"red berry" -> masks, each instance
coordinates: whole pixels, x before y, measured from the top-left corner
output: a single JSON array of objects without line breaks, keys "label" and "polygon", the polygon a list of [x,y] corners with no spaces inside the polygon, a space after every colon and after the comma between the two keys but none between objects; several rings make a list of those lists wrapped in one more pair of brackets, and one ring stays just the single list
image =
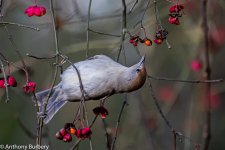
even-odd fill
[{"label": "red berry", "polygon": [[154,39],[154,41],[156,44],[160,44],[164,41],[161,39]]},{"label": "red berry", "polygon": [[23,86],[24,90],[25,93],[34,92],[35,92],[36,84],[35,82],[29,82],[27,83]]},{"label": "red berry", "polygon": [[196,72],[201,70],[203,66],[202,67],[202,63],[198,60],[193,60],[191,63],[191,68],[193,71],[197,71]]},{"label": "red berry", "polygon": [[104,119],[105,119],[108,114],[108,111],[105,107],[101,106],[99,107],[97,107],[93,109],[94,114],[97,115],[101,115],[101,118]]},{"label": "red berry", "polygon": [[9,86],[16,87],[17,85],[17,83],[14,77],[12,76],[8,76],[7,81]]},{"label": "red berry", "polygon": [[60,129],[59,133],[64,137],[68,132],[63,128],[61,129]]},{"label": "red berry", "polygon": [[24,13],[28,15],[30,17],[34,15],[39,17],[45,15],[46,14],[46,10],[45,7],[41,6],[35,6],[37,5],[33,6],[29,6],[29,7],[25,9]]},{"label": "red berry", "polygon": [[150,39],[146,38],[145,41],[145,45],[147,46],[151,46],[152,45],[152,41]]},{"label": "red berry", "polygon": [[72,141],[72,137],[71,134],[68,133],[63,137],[63,141],[66,142],[71,142]]},{"label": "red berry", "polygon": [[133,41],[135,40],[131,39],[128,41],[132,44],[135,42]]},{"label": "red berry", "polygon": [[170,16],[168,20],[169,23],[172,24],[179,25],[180,23],[178,18],[176,17],[172,17]]},{"label": "red berry", "polygon": [[5,82],[4,78],[0,78],[0,88],[5,88]]},{"label": "red berry", "polygon": [[57,139],[62,140],[63,138],[63,136],[59,133],[61,132],[57,132],[55,136]]},{"label": "red berry", "polygon": [[77,130],[76,136],[81,139],[90,138],[92,133],[91,129],[88,127],[87,127]]},{"label": "red berry", "polygon": [[179,4],[175,4],[177,5],[172,5],[169,9],[170,13],[174,13],[175,11],[175,13],[179,12],[184,9],[184,6]]},{"label": "red berry", "polygon": [[133,45],[135,48],[138,44],[138,42],[134,42]]}]

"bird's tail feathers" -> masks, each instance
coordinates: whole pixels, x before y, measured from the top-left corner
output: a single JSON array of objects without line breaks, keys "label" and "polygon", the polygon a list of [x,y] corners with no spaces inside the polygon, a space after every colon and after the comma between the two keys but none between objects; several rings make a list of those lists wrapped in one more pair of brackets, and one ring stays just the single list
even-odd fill
[{"label": "bird's tail feathers", "polygon": [[[61,88],[61,84],[59,84],[52,89],[52,93],[48,101],[48,103],[46,109],[44,123],[47,124],[59,110],[65,103],[66,105],[67,100],[67,96],[64,94],[62,89]],[[50,89],[49,89],[36,93],[36,97],[38,101],[38,104],[40,111],[37,113],[41,114],[39,113],[43,114],[44,112],[44,102],[47,98],[50,91]]]}]

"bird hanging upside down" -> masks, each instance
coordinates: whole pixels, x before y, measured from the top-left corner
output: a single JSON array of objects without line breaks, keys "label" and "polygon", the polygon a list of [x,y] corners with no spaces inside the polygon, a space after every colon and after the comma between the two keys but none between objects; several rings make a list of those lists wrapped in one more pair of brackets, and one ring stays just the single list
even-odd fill
[{"label": "bird hanging upside down", "polygon": [[[85,100],[99,100],[105,97],[108,97],[116,93],[120,93],[129,92],[136,90],[142,87],[145,82],[146,78],[146,70],[144,64],[145,57],[141,58],[140,62],[130,67],[126,67],[116,62],[110,58],[104,55],[97,55],[83,61],[78,62],[74,64],[77,68],[80,74],[83,86],[85,96]],[[81,94],[79,79],[77,73],[73,67],[74,66],[69,66],[61,75],[61,82],[54,87],[50,98],[49,98],[46,110],[46,116],[43,123],[47,124],[62,106],[69,101],[76,102],[80,101],[82,98],[82,92]],[[36,93],[36,96],[38,100],[38,104],[40,108],[40,112],[44,113],[43,112],[43,102],[48,95],[50,89]]]}]

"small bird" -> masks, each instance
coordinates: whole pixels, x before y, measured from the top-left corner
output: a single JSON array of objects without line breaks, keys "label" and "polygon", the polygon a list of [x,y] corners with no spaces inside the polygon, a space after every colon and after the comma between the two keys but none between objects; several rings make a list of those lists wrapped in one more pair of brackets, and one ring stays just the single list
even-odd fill
[{"label": "small bird", "polygon": [[[74,64],[79,71],[83,86],[85,98],[85,100],[99,100],[112,95],[118,93],[130,92],[138,89],[142,87],[145,82],[146,78],[146,70],[144,65],[145,57],[143,56],[140,61],[140,62],[130,67],[124,66],[116,62],[110,58],[104,55],[97,55],[82,61],[78,62]],[[74,102],[79,102],[82,98],[82,94],[80,88],[80,84],[79,79],[77,73],[71,64],[61,75],[61,82],[53,88],[52,94],[48,101],[45,116],[44,123],[47,124],[61,107],[69,101]],[[35,94],[38,100],[38,104],[40,108],[40,112],[43,112],[43,103],[44,99],[48,96],[50,89],[42,91]]]}]

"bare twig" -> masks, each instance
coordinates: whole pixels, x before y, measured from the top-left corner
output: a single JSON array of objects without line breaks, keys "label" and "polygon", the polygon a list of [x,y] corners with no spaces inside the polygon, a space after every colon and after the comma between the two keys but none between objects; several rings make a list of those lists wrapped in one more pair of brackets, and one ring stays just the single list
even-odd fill
[{"label": "bare twig", "polygon": [[150,89],[151,95],[154,101],[154,103],[156,106],[157,110],[158,110],[160,115],[166,124],[167,126],[170,130],[173,135],[174,144],[173,145],[173,149],[176,150],[176,139],[177,137],[186,139],[190,141],[192,143],[193,143],[191,139],[188,137],[187,137],[181,133],[175,130],[171,123],[170,122],[166,117],[161,108],[155,95],[154,92],[151,81],[148,77],[148,85]]},{"label": "bare twig", "polygon": [[90,20],[90,14],[91,10],[92,0],[89,0],[88,13],[87,19],[87,23],[86,38],[86,58],[90,57],[89,56],[89,34]]},{"label": "bare twig", "polygon": [[[88,116],[86,107],[85,98],[86,100],[85,95],[85,93],[83,85],[81,78],[80,72],[79,71],[75,65],[70,61],[68,57],[63,56],[63,55],[60,54],[58,55],[65,59],[65,61],[66,61],[73,67],[76,72],[78,76],[80,87],[80,89],[82,96],[81,102],[83,105],[84,110],[85,114],[85,120],[88,127],[89,125]],[[90,143],[90,149],[92,150],[92,142],[90,138],[89,142],[90,140],[89,145]]]},{"label": "bare twig", "polygon": [[33,27],[21,24],[12,22],[0,22],[0,25],[6,26],[7,25],[12,25],[25,28],[34,30],[39,31],[40,31],[40,29],[36,27]]},{"label": "bare twig", "polygon": [[219,83],[224,82],[224,79],[220,79],[210,80],[187,80],[175,79],[160,77],[154,77],[150,75],[148,75],[148,79],[149,78],[156,80],[167,81],[174,82],[178,82],[193,83],[197,83],[195,84],[202,83]]},{"label": "bare twig", "polygon": [[32,55],[29,54],[29,53],[25,54],[29,57],[37,59],[52,59],[57,57],[57,55],[55,55],[47,57],[39,57]]},{"label": "bare twig", "polygon": [[6,98],[5,102],[7,103],[10,99],[9,98],[8,85],[7,77],[5,71],[4,65],[1,59],[0,60],[1,68],[3,75],[5,83],[6,94]]},{"label": "bare twig", "polygon": [[103,125],[105,132],[105,136],[106,146],[106,150],[110,150],[110,138],[108,133],[107,130],[108,127],[106,122],[105,119],[102,119]]},{"label": "bare twig", "polygon": [[27,67],[21,53],[20,52],[12,36],[7,27],[6,25],[5,27],[5,31],[7,32],[9,40],[14,49],[21,61],[23,68],[22,68],[24,71],[26,75],[26,82],[30,81],[29,80],[28,72]]},{"label": "bare twig", "polygon": [[[53,90],[54,84],[55,86],[56,79],[58,72],[58,67],[56,64],[55,68],[54,77],[52,82],[51,87],[46,100],[44,101],[43,102],[43,111],[42,109],[43,116],[39,116],[38,119],[37,136],[36,141],[36,145],[41,145],[42,133],[43,124],[43,120],[44,120],[47,107],[48,101],[50,98]],[[53,28],[54,32],[55,43],[56,57],[55,63],[58,64],[59,58],[58,56],[59,52],[58,45],[58,41],[57,34],[55,26],[54,15],[53,3],[52,0],[49,0],[50,5],[50,9],[52,16],[51,14]]]},{"label": "bare twig", "polygon": [[[211,78],[211,72],[209,56],[209,46],[208,31],[208,27],[207,12],[207,8],[208,0],[202,0],[202,27],[204,38],[205,56],[205,62],[206,66],[205,70],[206,80],[210,80]],[[207,150],[209,147],[210,142],[211,138],[211,95],[210,97],[211,89],[211,83],[207,83],[206,87],[206,91],[205,92],[207,100],[206,105],[206,120],[204,126],[203,136],[204,140],[203,150]]]},{"label": "bare twig", "polygon": [[114,150],[115,145],[117,137],[118,131],[119,126],[122,114],[122,113],[124,109],[127,104],[127,100],[125,99],[123,102],[123,104],[119,113],[117,121],[115,135],[111,145],[110,150]]},{"label": "bare twig", "polygon": [[137,4],[138,2],[138,0],[135,0],[135,1],[130,10],[129,11],[129,15],[131,13]]},{"label": "bare twig", "polygon": [[88,30],[92,32],[97,34],[109,36],[116,37],[120,37],[122,36],[118,35],[107,33],[102,32],[94,30],[89,28]]},{"label": "bare twig", "polygon": [[123,8],[122,13],[122,24],[121,37],[119,49],[118,55],[116,59],[118,63],[120,56],[121,52],[123,48],[125,36],[127,31],[126,27],[127,29],[126,11],[126,7],[127,9],[125,0],[122,0],[122,4]]},{"label": "bare twig", "polygon": [[74,145],[69,149],[71,150],[75,150],[76,147],[77,149],[77,147],[81,141],[81,139],[78,139]]}]

